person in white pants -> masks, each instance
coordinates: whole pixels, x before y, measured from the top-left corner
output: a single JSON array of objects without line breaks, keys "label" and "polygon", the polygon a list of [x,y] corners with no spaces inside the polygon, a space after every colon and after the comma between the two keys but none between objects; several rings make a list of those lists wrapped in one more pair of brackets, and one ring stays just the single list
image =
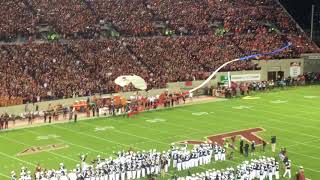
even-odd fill
[{"label": "person in white pants", "polygon": [[280,178],[280,174],[279,176],[280,172],[279,174],[280,167],[278,162],[276,162],[275,175],[275,179],[278,180]]},{"label": "person in white pants", "polygon": [[226,149],[224,148],[222,148],[221,155],[221,161],[225,161],[226,159]]},{"label": "person in white pants", "polygon": [[286,177],[288,175],[289,178],[291,178],[291,160],[288,160],[285,164],[285,174],[284,172],[283,177]]}]

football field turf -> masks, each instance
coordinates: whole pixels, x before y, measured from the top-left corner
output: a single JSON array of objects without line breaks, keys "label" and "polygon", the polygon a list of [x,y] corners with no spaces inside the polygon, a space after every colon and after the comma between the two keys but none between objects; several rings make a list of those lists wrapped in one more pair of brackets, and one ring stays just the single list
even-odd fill
[{"label": "football field turf", "polygon": [[[131,118],[118,117],[110,118],[101,118],[82,121],[75,123],[66,123],[14,130],[0,133],[0,179],[8,179],[12,170],[19,171],[20,167],[25,166],[33,171],[38,162],[44,168],[59,168],[59,163],[63,162],[68,170],[73,169],[80,160],[79,153],[88,153],[88,161],[93,159],[99,154],[103,157],[110,157],[114,151],[133,149],[137,151],[153,149],[162,150],[168,150],[171,143],[189,140],[204,140],[207,136],[252,128],[262,128],[265,130],[256,134],[269,142],[272,135],[277,135],[277,152],[272,154],[270,145],[267,146],[267,153],[262,155],[278,157],[279,147],[287,147],[288,157],[292,160],[293,166],[292,174],[296,172],[299,166],[304,166],[306,177],[313,180],[320,179],[320,86],[310,86],[305,87],[292,88],[285,90],[276,90],[266,93],[257,93],[248,98],[237,98],[229,100],[183,106],[170,109],[141,113]],[[197,168],[191,169],[191,172],[198,172],[210,168],[221,169],[226,167],[235,166],[246,159],[236,151],[234,160],[214,163]],[[180,176],[188,175],[186,171],[176,173]],[[256,157],[261,155],[259,146]],[[26,149],[33,148],[39,151],[30,151]],[[168,174],[175,174],[172,168]]]}]

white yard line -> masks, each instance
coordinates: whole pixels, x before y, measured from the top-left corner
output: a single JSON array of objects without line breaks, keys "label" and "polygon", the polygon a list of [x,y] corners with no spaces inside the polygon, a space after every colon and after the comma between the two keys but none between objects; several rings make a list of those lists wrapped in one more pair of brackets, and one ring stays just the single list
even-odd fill
[{"label": "white yard line", "polygon": [[[253,115],[249,113],[244,114],[242,113],[238,115],[241,116],[253,117],[260,120],[260,119],[264,119],[264,120],[277,122],[284,123],[286,124],[299,126],[300,128],[302,127],[306,128],[309,127],[311,128],[311,126],[304,126],[303,124],[291,122],[290,123],[288,122],[277,120],[269,118],[261,117],[262,116],[257,117],[256,115]],[[221,103],[221,107],[222,106],[225,107],[223,110],[221,109],[217,110],[221,112],[221,111],[229,113],[231,113],[234,111],[226,111],[225,109],[230,109],[230,107],[225,105],[222,105],[224,103]],[[295,134],[299,134],[315,138],[320,138],[317,136],[311,135],[306,133],[296,132],[295,133]],[[262,110],[250,109],[250,111],[260,111]],[[271,114],[273,114],[268,111],[262,111],[262,112]],[[320,130],[320,128],[316,128],[313,126],[312,128],[314,128],[318,130]],[[294,118],[294,116],[290,116],[288,117]],[[282,128],[280,129],[285,131],[287,131]],[[289,131],[289,132],[293,133],[290,131]],[[271,127],[273,126],[268,126]],[[276,128],[275,126],[274,128]]]},{"label": "white yard line", "polygon": [[[307,167],[305,167],[303,168],[314,172],[320,172],[319,170],[312,169]],[[293,166],[299,167],[299,165],[292,164],[295,165]],[[184,137],[188,138],[190,138],[192,137],[186,136]],[[312,156],[308,156],[308,157],[313,158]],[[182,126],[181,126],[181,128],[186,128]],[[301,153],[297,153],[295,154],[299,154]],[[137,137],[142,137],[140,136],[139,136]],[[207,169],[205,168],[204,168],[202,169]],[[279,147],[278,149],[280,150]],[[136,134],[135,136],[137,136]],[[318,159],[317,157],[316,159]],[[232,162],[231,160],[230,162]]]},{"label": "white yard line", "polygon": [[[305,167],[303,168],[314,172],[320,173],[320,170],[316,170],[311,168]],[[306,157],[309,156],[307,157],[312,158],[316,160],[320,159],[317,157],[315,157],[307,155]],[[293,164],[294,166],[299,167],[301,166],[299,165],[297,165]],[[302,143],[298,142],[300,143],[299,144],[308,145],[304,143]],[[310,135],[311,136],[313,137],[320,138],[315,136]],[[294,153],[300,155],[302,154],[300,153]],[[228,112],[230,111],[226,111],[224,112]],[[184,110],[187,111],[189,110]],[[279,129],[282,130],[284,129]],[[311,140],[314,141],[316,140]],[[297,144],[293,144],[296,145],[297,145]],[[190,112],[192,112],[191,110]],[[320,139],[316,139],[318,140]],[[291,150],[290,152],[292,152]]]},{"label": "white yard line", "polygon": [[[283,138],[286,139],[292,142],[297,143],[311,147],[316,148],[320,148],[319,146],[313,146],[308,144],[302,143],[301,142],[292,140],[293,139]],[[264,125],[262,126],[266,126],[270,128],[277,129],[283,131],[290,132],[288,133],[298,134],[295,131],[294,133],[290,131],[286,130],[285,129],[272,126],[268,125]],[[223,120],[234,121],[243,124],[242,120],[232,119],[223,117],[226,118]],[[299,134],[307,136],[314,138],[319,139],[319,137],[304,133],[302,133],[298,132],[298,133]],[[179,111],[183,111],[192,113],[193,111],[182,109]],[[222,111],[228,113],[232,112],[230,111],[220,110],[219,108],[220,113]],[[256,123],[247,123],[248,125],[252,125],[251,124],[256,126]],[[248,114],[248,115],[245,116],[250,116],[256,118],[256,116]],[[262,118],[268,121],[272,121],[270,119]],[[215,116],[210,114],[207,116],[212,116],[217,117]],[[246,114],[240,114],[239,115],[243,116]],[[212,123],[208,123],[209,127],[211,124]],[[260,116],[258,119],[262,119]],[[214,124],[211,125],[214,126]],[[180,127],[182,127],[181,125]]]},{"label": "white yard line", "polygon": [[[320,158],[315,157],[307,155],[306,156],[306,157],[313,158],[314,159],[318,159],[316,160],[320,159]],[[133,136],[136,137],[143,138],[146,139],[150,139],[148,138],[136,135]],[[163,144],[169,144],[164,142],[159,141],[155,141],[158,143]],[[317,172],[318,171],[313,169],[311,170],[313,171]],[[180,128],[184,128],[186,127],[180,126]],[[185,136],[185,137],[190,138],[189,136]],[[297,154],[302,155],[299,153],[294,153]],[[131,135],[129,134],[128,134],[129,136]],[[312,169],[308,168],[310,170]],[[146,119],[148,119],[147,117]],[[302,144],[301,142],[300,144]]]},{"label": "white yard line", "polygon": [[31,163],[27,161],[21,159],[11,155],[5,154],[7,153],[0,152],[1,155],[14,160],[27,164],[32,166],[36,167],[36,164]]},{"label": "white yard line", "polygon": [[[97,136],[91,135],[86,134],[81,132],[70,130],[66,128],[58,127],[58,128],[62,129],[67,130],[74,133],[81,134],[98,139],[109,142],[115,144],[116,144],[127,147],[132,147],[125,144],[120,143],[105,139]],[[140,136],[125,132],[117,130],[120,133],[125,134],[129,136],[136,137],[149,140],[153,142],[155,142],[159,144],[164,144],[168,145],[170,144],[160,141],[155,141],[152,139],[145,137]],[[166,122],[163,122],[167,124],[172,124],[172,126],[173,126],[186,129],[186,127],[182,126],[178,126],[175,124],[170,123]],[[188,127],[188,129],[194,130],[195,131],[202,132],[203,134],[203,130],[201,130],[193,128]],[[320,172],[320,171],[312,169],[305,167],[305,169],[316,172]],[[149,128],[151,127],[144,126],[143,127]],[[82,147],[79,145],[73,144],[80,147]],[[190,138],[189,136],[185,136],[185,137]],[[308,135],[314,137],[316,136]],[[83,146],[81,146],[84,148],[87,148]],[[236,162],[230,161],[231,162],[235,163]],[[164,132],[166,131],[162,131],[160,132]],[[298,144],[302,144],[304,143],[300,143]],[[137,149],[141,149],[139,148],[137,147]],[[91,149],[90,147],[88,150]],[[189,104],[192,105],[194,104]],[[311,140],[314,141],[316,140]],[[295,153],[298,154],[300,153]],[[205,169],[207,168],[202,168]],[[282,128],[281,130],[283,130]],[[183,137],[182,135],[181,137]]]},{"label": "white yard line", "polygon": [[[61,129],[72,132],[76,134],[79,134],[90,137],[104,141],[114,144],[122,146],[129,148],[133,147],[126,144],[124,144],[110,140],[93,135],[89,134],[88,134],[81,132],[73,130],[66,128],[65,128],[58,126],[54,125],[56,128]],[[142,150],[141,148],[138,149]]]},{"label": "white yard line", "polygon": [[4,174],[0,173],[0,176],[4,177],[8,179],[11,179],[11,177]]},{"label": "white yard line", "polygon": [[[59,138],[54,139],[63,143],[79,147],[83,149],[89,150],[90,151],[99,153],[103,154],[107,154],[107,153],[100,151],[87,147],[77,144],[73,143],[72,142],[63,140]],[[39,135],[43,135],[44,134],[36,133],[36,132],[25,129],[23,130],[33,134],[41,136]]]},{"label": "white yard line", "polygon": [[[2,138],[12,142],[26,146],[32,147],[32,145],[24,143],[25,142],[17,141],[17,140],[6,137],[0,136],[0,138]],[[62,155],[49,151],[43,151],[48,153],[50,154],[54,154],[52,155],[58,156],[62,158],[68,159],[75,162],[79,162],[79,160],[76,160],[71,158],[67,156]]]},{"label": "white yard line", "polygon": [[[318,149],[320,149],[320,147],[318,146],[313,146],[308,144],[308,143],[320,141],[320,139],[313,139],[315,140],[306,141],[303,143],[297,141],[297,143],[289,145],[290,146],[286,146],[286,148],[291,147],[298,146],[299,145],[303,145],[311,147]],[[282,139],[281,137],[280,139]]]},{"label": "white yard line", "polygon": [[[254,107],[252,110],[264,112],[271,114],[272,114],[283,117],[288,117],[296,119],[304,119],[310,121],[316,122],[320,122],[320,121],[304,117],[298,117],[281,113],[270,111],[266,111],[258,109],[254,109]],[[278,108],[279,107],[274,104],[270,104],[270,105],[267,103],[255,103],[252,101],[249,102],[251,103],[246,103],[252,105],[268,107],[270,109],[275,109],[277,110]],[[302,106],[305,108],[306,108],[306,106]],[[299,111],[302,112],[306,112],[304,111]],[[294,111],[298,111],[300,110],[296,110]],[[316,128],[319,130],[320,128]],[[312,127],[311,125],[310,127]]]}]

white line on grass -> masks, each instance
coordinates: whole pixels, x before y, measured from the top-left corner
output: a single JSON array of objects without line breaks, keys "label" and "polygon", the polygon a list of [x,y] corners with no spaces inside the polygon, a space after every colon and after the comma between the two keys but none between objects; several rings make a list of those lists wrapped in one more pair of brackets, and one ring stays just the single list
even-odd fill
[{"label": "white line on grass", "polygon": [[[311,171],[318,172],[320,172],[319,170],[317,170],[305,167],[305,169],[307,169]],[[294,166],[299,167],[298,165],[293,164]],[[191,138],[189,136],[185,136],[187,138]],[[185,128],[186,127],[180,126],[181,128]],[[300,153],[295,153],[298,154]]]},{"label": "white line on grass", "polygon": [[[17,140],[6,137],[0,136],[0,138],[6,139],[6,140],[20,144],[26,146],[32,147],[33,146],[20,141],[17,141]],[[49,151],[44,151],[50,154],[52,154],[56,156],[58,156],[62,158],[68,159],[75,162],[79,162],[80,161],[71,158],[67,156],[62,155]]]},{"label": "white line on grass", "polygon": [[27,161],[21,159],[11,155],[9,155],[3,152],[0,152],[1,155],[9,158],[23,163],[36,167],[36,164],[31,163]]},{"label": "white line on grass", "polygon": [[[57,138],[58,139],[54,139],[56,140],[64,143],[67,144],[80,147],[80,148],[85,149],[90,151],[99,153],[103,154],[107,154],[107,153],[100,151],[87,147],[77,144],[73,143],[69,141],[67,141]],[[38,135],[42,135],[42,134],[34,132],[35,131],[31,131],[29,130],[25,129],[23,130],[33,134]]]},{"label": "white line on grass", "polygon": [[[291,141],[297,143],[293,145],[295,145],[300,144],[298,145],[303,145],[311,147],[318,149],[320,147],[316,146],[313,146],[302,142],[296,141],[286,138],[281,137],[283,138],[281,139],[288,139],[286,140]],[[285,129],[272,126],[268,125],[263,125],[266,126],[272,129],[276,129],[280,131],[285,131],[291,133],[293,132],[290,131]],[[302,156],[308,157],[316,160],[319,160],[319,158],[314,156],[306,155],[299,153],[295,153],[294,151],[294,155],[295,154]],[[319,137],[307,134],[306,133],[302,133],[298,132],[298,134],[303,134],[301,135],[309,136],[313,138],[317,138],[318,141],[319,139]],[[297,132],[296,132],[293,134],[297,134]],[[185,111],[189,111],[187,110],[182,110]],[[251,115],[246,115],[249,116],[253,116]],[[224,112],[228,112],[230,111],[226,111]],[[269,120],[270,122],[270,119],[266,119]],[[220,111],[225,111],[223,110],[222,110]],[[188,112],[193,112],[191,111],[190,111]],[[239,115],[244,115],[242,114],[241,114]],[[311,141],[316,141],[314,140],[313,140]],[[254,115],[253,117],[255,117]]]},{"label": "white line on grass", "polygon": [[11,179],[11,177],[4,174],[0,173],[0,176],[4,177],[8,179]]},{"label": "white line on grass", "polygon": [[[251,109],[254,110],[268,113],[269,114],[273,114],[279,116],[286,117],[295,118],[293,119],[298,119],[298,118],[307,120],[309,121],[318,122],[320,121],[304,117],[298,117],[282,113],[275,112],[271,111],[267,111],[256,109]],[[250,103],[246,103],[252,105],[268,107],[270,109],[274,109],[278,110],[278,106],[272,105],[274,104],[270,105],[266,103],[255,103],[251,101]],[[294,111],[304,112],[306,111],[302,111],[296,110]],[[305,105],[304,108],[306,108]],[[224,106],[227,107],[229,106]],[[317,129],[319,129],[318,127]]]},{"label": "white line on grass", "polygon": [[300,142],[287,146],[286,147],[286,148],[291,147],[297,146],[298,145],[302,145],[300,144],[304,145],[316,148],[320,148],[319,146],[314,146],[308,145],[308,143],[320,141],[320,139],[316,139],[312,140],[303,142],[305,143],[300,143]]},{"label": "white line on grass", "polygon": [[[278,122],[278,121],[274,120],[268,118],[264,118],[260,117],[258,118],[254,115],[246,114],[239,114],[239,116],[248,116],[248,117],[250,116],[254,118],[261,119],[264,119],[268,121],[274,121]],[[288,130],[286,130],[282,128],[278,128],[273,126],[268,125],[264,125],[262,126],[266,126],[270,128],[277,129],[281,131],[285,131],[290,133],[294,133]],[[306,136],[307,136],[318,139],[319,137],[304,133],[298,132],[294,132],[295,136],[296,134],[300,134]],[[244,124],[241,119],[237,120],[238,119],[232,119],[223,117],[226,119],[231,120],[229,121],[234,121],[238,122],[242,124]],[[299,144],[301,144],[312,147],[319,148],[314,146],[313,146],[302,143]],[[230,111],[220,110],[219,109],[220,113],[222,111],[228,113],[230,113]],[[192,112],[194,111],[186,110],[181,110],[180,108],[180,111]],[[256,125],[256,123],[246,123],[249,125]],[[293,142],[300,142],[298,141],[294,141],[290,139],[286,139]],[[282,122],[283,121],[279,121],[280,122]],[[210,125],[210,123],[207,124]],[[210,116],[212,115],[207,115]],[[216,117],[215,115],[214,117]],[[180,127],[182,127],[181,125]]]},{"label": "white line on grass", "polygon": [[[242,114],[243,113],[239,114],[241,113],[237,114],[240,116],[244,116],[251,117],[258,119],[265,119],[263,120],[278,122],[287,124],[292,125],[296,125],[300,127],[300,128],[303,127],[307,127],[305,126],[304,125],[291,122],[291,123],[286,122],[270,118],[260,117],[255,116],[257,115],[248,114],[250,113]],[[299,134],[315,138],[318,138],[318,136],[311,135],[306,133],[296,132],[295,133],[295,134]],[[222,111],[228,113],[232,113],[232,111],[226,111],[225,109],[229,109],[229,106],[223,105],[219,106],[221,107],[221,106],[225,107],[223,110],[219,109],[220,113]],[[255,110],[251,109],[250,111],[258,111],[260,110]],[[263,111],[266,113],[272,114],[268,112],[269,111]],[[282,128],[281,129],[281,130],[286,131],[287,131]],[[320,130],[319,128],[315,128],[318,130]],[[268,127],[272,127],[273,126],[269,126],[268,124]],[[288,132],[292,133],[291,131]],[[277,128],[275,127],[273,127],[273,128]],[[292,115],[291,117],[293,117]]]},{"label": "white line on grass", "polygon": [[[66,128],[65,128],[58,126],[54,125],[56,128],[61,129],[72,132],[78,134],[84,135],[90,137],[104,141],[114,144],[130,148],[133,147],[126,144],[124,144],[110,140],[103,138],[93,135],[84,133],[82,132],[76,131]],[[141,148],[138,149],[142,150]]]},{"label": "white line on grass", "polygon": [[[68,131],[71,131],[75,133],[80,134],[86,135],[91,137],[100,139],[111,143],[127,147],[131,147],[129,148],[134,147],[135,149],[144,150],[136,146],[130,146],[126,144],[119,143],[105,139],[101,138],[97,136],[87,134],[83,133],[81,133],[77,131],[70,130],[66,128],[59,127],[59,128],[64,129]],[[134,137],[139,137],[143,138],[140,136],[135,135]],[[152,140],[149,138],[142,137],[145,139],[149,139]],[[128,136],[133,136],[129,134],[128,134]],[[154,141],[155,142],[159,143],[160,142]],[[168,143],[164,143],[167,145],[168,145]]]},{"label": "white line on grass", "polygon": [[[319,170],[312,169],[307,167],[304,168],[307,169],[311,171],[318,172],[320,172]],[[306,157],[309,156],[307,157],[312,158],[317,160],[320,158],[316,157],[307,155]],[[299,144],[307,145],[307,144],[299,142]],[[295,153],[293,154],[304,155],[300,153],[299,153]],[[315,136],[307,134],[307,135],[318,138]],[[274,128],[276,127],[269,126],[269,127]],[[300,166],[296,165],[294,166],[298,167]],[[188,111],[188,110],[182,110],[184,111]],[[226,111],[224,112],[228,112],[230,111]],[[189,111],[189,112],[193,112],[191,111]],[[279,129],[282,130],[284,129]],[[290,132],[292,131],[287,131]],[[318,140],[320,139],[316,139]]]}]

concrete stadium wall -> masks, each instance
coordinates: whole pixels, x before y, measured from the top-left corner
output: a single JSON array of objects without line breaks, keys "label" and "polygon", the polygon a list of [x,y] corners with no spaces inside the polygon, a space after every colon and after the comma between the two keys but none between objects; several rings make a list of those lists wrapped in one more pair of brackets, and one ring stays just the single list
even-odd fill
[{"label": "concrete stadium wall", "polygon": [[[200,85],[203,81],[204,80],[199,80],[201,81],[192,81],[192,86],[188,86],[188,87],[185,86],[185,82],[182,82],[168,83],[168,87],[171,89],[191,89]],[[220,80],[220,77],[223,76],[227,76],[228,74],[228,72],[219,72],[215,75],[217,76],[209,82],[207,86],[209,87],[213,85],[215,86]],[[261,70],[254,70],[252,71],[236,71],[230,72],[231,76],[233,75],[237,75],[254,74],[261,74]],[[265,77],[261,77],[261,80],[265,80]]]},{"label": "concrete stadium wall", "polygon": [[258,64],[258,65],[261,69],[261,77],[264,77],[261,79],[267,80],[268,76],[268,72],[276,72],[283,71],[284,73],[284,77],[286,78],[290,76],[290,65],[292,62],[301,63],[301,72],[303,75],[304,71],[304,58],[298,58],[296,59],[284,59],[278,60],[280,59],[268,60],[255,60],[254,62]]},{"label": "concrete stadium wall", "polygon": [[304,72],[320,72],[320,54],[318,53],[314,53],[310,54],[302,54],[302,56],[304,59]]}]

